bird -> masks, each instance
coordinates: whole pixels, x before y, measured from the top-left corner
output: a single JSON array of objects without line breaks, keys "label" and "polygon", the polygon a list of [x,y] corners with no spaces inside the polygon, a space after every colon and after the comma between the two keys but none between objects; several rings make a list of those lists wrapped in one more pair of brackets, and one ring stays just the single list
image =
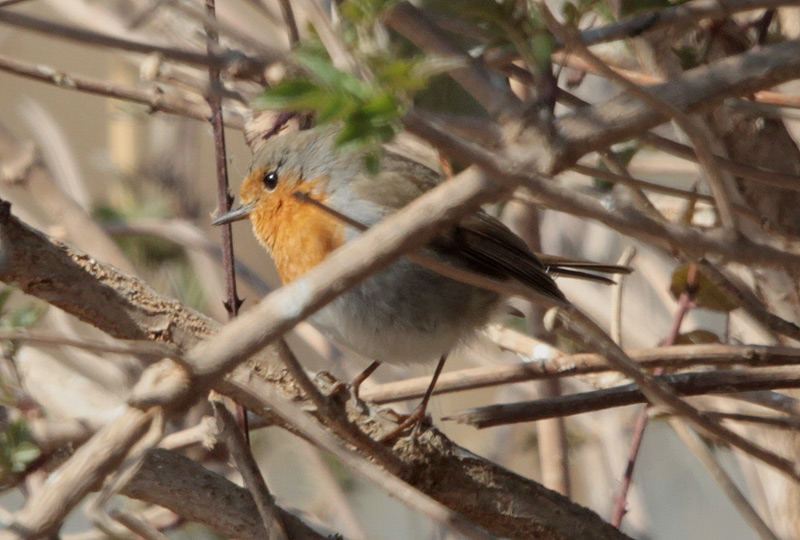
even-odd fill
[{"label": "bird", "polygon": [[[445,176],[429,167],[384,148],[380,153],[378,173],[368,168],[364,152],[338,145],[340,126],[325,126],[278,135],[256,150],[240,190],[240,204],[212,222],[216,226],[250,218],[255,237],[271,255],[283,284],[296,280],[341,246],[359,236],[364,228],[370,227],[443,181]],[[396,432],[418,423],[424,417],[428,401],[449,353],[472,337],[500,311],[506,299],[502,294],[444,276],[407,257],[401,257],[381,272],[372,275],[313,314],[308,321],[337,344],[374,362],[350,383],[356,401],[360,384],[382,363],[411,364],[439,361],[422,402]],[[515,282],[559,303],[568,302],[552,276],[560,275],[608,283],[612,280],[596,273],[628,273],[628,267],[538,255],[498,219],[481,210],[451,226],[419,251],[426,257],[495,280]]]}]

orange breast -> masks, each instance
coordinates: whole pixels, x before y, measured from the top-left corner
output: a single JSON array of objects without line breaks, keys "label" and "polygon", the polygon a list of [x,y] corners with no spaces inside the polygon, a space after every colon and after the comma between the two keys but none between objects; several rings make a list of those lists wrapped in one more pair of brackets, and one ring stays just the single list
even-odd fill
[{"label": "orange breast", "polygon": [[[314,205],[299,200],[293,193],[299,191],[310,193],[323,179],[305,181],[299,189],[293,182],[281,182],[275,190],[268,195],[250,215],[254,232],[261,243],[271,252],[282,281],[287,283],[304,274],[318,264],[343,243],[345,230],[342,223]],[[323,204],[327,203],[326,199],[315,196]]]}]

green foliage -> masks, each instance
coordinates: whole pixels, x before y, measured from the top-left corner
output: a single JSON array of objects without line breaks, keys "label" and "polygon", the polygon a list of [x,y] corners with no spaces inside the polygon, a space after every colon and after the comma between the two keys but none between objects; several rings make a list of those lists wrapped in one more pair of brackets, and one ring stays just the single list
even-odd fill
[{"label": "green foliage", "polygon": [[[313,111],[319,124],[340,123],[342,128],[338,141],[340,145],[352,146],[376,151],[381,144],[390,140],[401,129],[401,118],[409,108],[413,94],[425,87],[432,70],[430,64],[421,61],[392,58],[387,55],[372,55],[364,60],[370,72],[369,81],[352,74],[336,69],[323,51],[315,47],[305,47],[295,52],[295,59],[302,68],[305,75],[288,78],[263,93],[255,104],[263,108],[296,111]],[[367,165],[374,168],[377,163],[375,152],[368,152]]]},{"label": "green foliage", "polygon": [[26,422],[20,419],[9,423],[4,431],[0,435],[0,481],[11,474],[20,473],[24,471],[28,465],[38,459],[41,453],[39,449],[31,440],[30,434]]}]

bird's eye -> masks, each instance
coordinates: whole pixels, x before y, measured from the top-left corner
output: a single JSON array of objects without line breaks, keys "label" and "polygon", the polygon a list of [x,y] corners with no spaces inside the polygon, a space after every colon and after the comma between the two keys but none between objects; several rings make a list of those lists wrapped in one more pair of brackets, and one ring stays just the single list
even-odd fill
[{"label": "bird's eye", "polygon": [[275,189],[277,185],[278,181],[278,175],[277,170],[273,170],[266,172],[263,178],[263,183],[266,188],[271,191]]}]

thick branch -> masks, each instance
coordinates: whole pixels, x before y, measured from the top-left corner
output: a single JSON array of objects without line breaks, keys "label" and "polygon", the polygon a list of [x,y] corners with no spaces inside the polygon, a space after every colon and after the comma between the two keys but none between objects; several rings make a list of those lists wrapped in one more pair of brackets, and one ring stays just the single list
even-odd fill
[{"label": "thick branch", "polygon": [[[656,97],[685,112],[697,112],[710,109],[726,98],[744,95],[782,83],[800,76],[800,42],[796,40],[754,50],[685,72],[682,77],[648,88]],[[652,128],[666,120],[663,116],[630,94],[626,93],[599,105],[580,109],[560,119],[557,124],[568,148],[565,163],[571,164],[587,153],[598,150]]]},{"label": "thick branch", "polygon": [[[186,457],[171,451],[158,449],[149,451],[139,472],[123,489],[121,494],[167,508],[189,520],[206,524],[228,537],[249,540],[265,540],[267,536],[254,501],[247,489],[236,486],[225,478],[205,468]],[[330,537],[317,533],[292,514],[277,507],[281,520],[290,538],[300,540],[322,540]]]}]

